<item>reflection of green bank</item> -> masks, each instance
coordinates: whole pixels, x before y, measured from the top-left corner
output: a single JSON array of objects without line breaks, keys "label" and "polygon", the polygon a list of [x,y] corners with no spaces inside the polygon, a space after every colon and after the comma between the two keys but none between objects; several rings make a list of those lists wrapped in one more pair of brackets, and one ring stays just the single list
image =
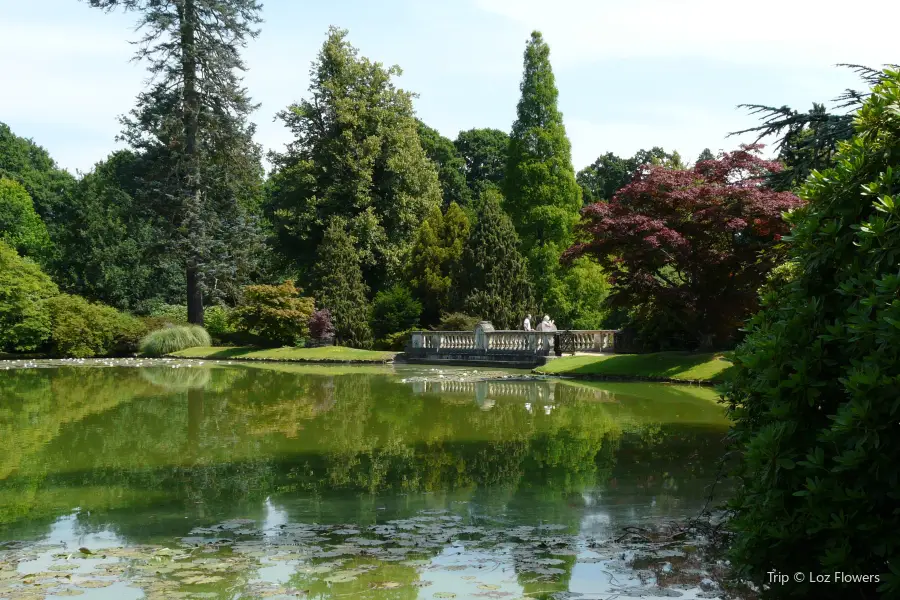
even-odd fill
[{"label": "reflection of green bank", "polygon": [[29,522],[39,529],[56,517],[81,507],[81,520],[95,528],[110,523],[131,539],[172,535],[190,514],[196,521],[260,513],[265,498],[288,505],[303,498],[302,511],[316,511],[338,522],[377,517],[380,504],[400,516],[429,502],[471,502],[494,514],[538,512],[559,522],[577,524],[585,492],[616,480],[617,489],[640,495],[649,473],[660,472],[656,480],[676,479],[683,490],[711,473],[727,422],[709,389],[643,384],[590,384],[561,381],[477,382],[464,386],[405,383],[389,369],[350,370],[280,368],[275,365],[217,365],[191,368],[31,369],[0,373],[0,432],[17,443],[4,447],[0,468],[0,540],[11,526],[24,531]]}]

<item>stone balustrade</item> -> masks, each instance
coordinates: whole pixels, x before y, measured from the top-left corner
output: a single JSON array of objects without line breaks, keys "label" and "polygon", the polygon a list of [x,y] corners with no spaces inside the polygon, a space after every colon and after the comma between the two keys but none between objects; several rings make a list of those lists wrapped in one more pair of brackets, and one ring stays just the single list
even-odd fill
[{"label": "stone balustrade", "polygon": [[421,359],[428,358],[460,360],[488,360],[503,357],[517,360],[544,359],[552,354],[587,352],[614,352],[617,330],[534,331],[512,330],[495,330],[489,322],[481,322],[473,332],[431,331],[412,332],[407,352],[408,357]]}]

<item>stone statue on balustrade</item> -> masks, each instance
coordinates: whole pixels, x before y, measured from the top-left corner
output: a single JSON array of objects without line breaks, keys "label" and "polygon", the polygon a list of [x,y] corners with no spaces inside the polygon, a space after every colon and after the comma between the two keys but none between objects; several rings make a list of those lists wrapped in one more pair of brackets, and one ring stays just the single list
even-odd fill
[{"label": "stone statue on balustrade", "polygon": [[553,332],[558,330],[554,322],[550,319],[548,315],[545,315],[540,323],[537,325],[536,330],[544,332]]}]

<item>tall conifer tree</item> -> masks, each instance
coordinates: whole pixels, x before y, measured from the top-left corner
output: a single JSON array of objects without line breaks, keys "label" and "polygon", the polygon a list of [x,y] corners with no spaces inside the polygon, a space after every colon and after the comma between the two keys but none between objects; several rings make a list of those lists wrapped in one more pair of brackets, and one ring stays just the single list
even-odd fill
[{"label": "tall conifer tree", "polygon": [[519,250],[519,239],[511,220],[501,207],[501,195],[495,189],[489,188],[482,193],[477,206],[477,219],[463,254],[463,271],[466,275],[464,283],[466,291],[465,308],[468,313],[490,320],[496,328],[515,328],[527,314],[531,304],[531,287],[529,282],[527,264]]},{"label": "tall conifer tree", "polygon": [[334,327],[336,340],[339,344],[360,348],[367,348],[372,346],[372,333],[368,322],[369,308],[366,285],[363,280],[359,257],[351,237],[347,231],[347,224],[343,219],[337,217],[332,219],[324,234],[316,253],[317,257],[315,272],[316,285],[315,296],[317,303],[320,307],[329,309]]},{"label": "tall conifer tree", "polygon": [[567,137],[561,114],[557,106],[558,92],[549,59],[549,48],[539,31],[534,31],[527,45],[524,57],[524,73],[520,88],[522,93],[510,139],[505,184],[506,207],[522,239],[526,252],[536,245],[553,244],[561,248],[571,241],[572,231],[582,205],[580,188],[577,184],[571,158],[571,146]]},{"label": "tall conifer tree", "polygon": [[136,58],[146,61],[151,78],[149,88],[138,96],[136,108],[123,120],[123,139],[148,157],[155,167],[143,182],[145,190],[155,196],[158,210],[169,217],[174,253],[183,261],[187,287],[188,321],[203,324],[203,292],[210,292],[217,268],[233,269],[240,253],[250,250],[258,239],[250,211],[261,183],[261,149],[252,140],[254,128],[246,118],[254,108],[239,75],[245,68],[239,52],[257,34],[261,5],[255,0],[173,0],[167,3],[156,0],[88,0],[91,6],[109,10],[119,8],[140,13],[138,28],[143,32]]}]

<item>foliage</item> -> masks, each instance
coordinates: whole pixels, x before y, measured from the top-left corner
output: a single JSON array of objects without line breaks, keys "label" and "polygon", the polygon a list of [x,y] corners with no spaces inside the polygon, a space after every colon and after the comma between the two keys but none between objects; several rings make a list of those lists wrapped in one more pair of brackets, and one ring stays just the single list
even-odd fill
[{"label": "foliage", "polygon": [[99,163],[73,186],[65,205],[60,207],[56,214],[69,225],[56,231],[55,238],[58,251],[52,270],[61,287],[67,291],[111,305],[123,310],[146,312],[157,304],[185,302],[185,271],[174,249],[162,205],[146,179],[155,177],[152,158],[127,150],[119,150]]},{"label": "foliage", "polygon": [[275,345],[294,345],[309,333],[308,325],[309,319],[315,309],[315,304],[312,298],[302,297],[292,281],[287,281],[279,285],[257,285],[244,287],[244,302],[234,310],[232,317],[236,329],[258,335]]},{"label": "foliage", "polygon": [[715,160],[716,156],[713,154],[709,148],[705,148],[698,156],[696,163],[703,162],[709,160]]},{"label": "foliage", "polygon": [[563,270],[561,279],[563,294],[562,302],[559,304],[561,311],[553,315],[557,324],[573,329],[600,329],[605,327],[609,312],[605,304],[609,291],[609,284],[601,267],[593,260],[587,257],[576,260],[568,269]]},{"label": "foliage", "polygon": [[254,0],[222,0],[215,2],[160,3],[155,0],[90,0],[90,5],[107,10],[121,8],[139,13],[137,29],[143,32],[135,59],[146,61],[151,76],[146,90],[138,96],[136,107],[123,120],[122,139],[150,163],[140,184],[156,199],[155,208],[168,226],[165,239],[172,241],[172,252],[184,269],[189,321],[200,325],[203,321],[203,296],[211,293],[223,273],[251,271],[261,243],[260,232],[252,209],[258,202],[262,182],[261,149],[252,139],[254,130],[247,117],[255,108],[242,84],[240,73],[246,69],[239,53],[256,34],[261,6]]},{"label": "foliage", "polygon": [[421,121],[417,120],[419,140],[425,154],[435,165],[442,192],[443,207],[453,203],[463,206],[467,206],[471,199],[471,190],[467,187],[466,176],[466,164],[452,141],[444,137],[436,130],[430,127]]},{"label": "foliage", "polygon": [[266,210],[275,227],[278,250],[298,267],[303,281],[313,270],[326,228],[335,216],[347,221],[366,280],[374,290],[398,275],[419,224],[432,208],[441,203],[441,189],[434,164],[427,158],[420,141],[410,93],[395,87],[392,79],[401,73],[398,67],[387,68],[364,57],[346,40],[347,31],[331,27],[328,37],[311,69],[310,97],[278,114],[294,136],[285,153],[271,155],[275,168],[269,183]]},{"label": "foliage", "polygon": [[334,337],[335,333],[335,329],[332,321],[330,309],[325,308],[313,312],[308,321],[308,326],[311,337],[316,340],[326,340]]},{"label": "foliage", "polygon": [[454,312],[456,313],[446,313],[442,314],[441,319],[436,328],[439,331],[473,331],[478,323],[482,320],[481,317],[468,315],[464,313]]},{"label": "foliage", "polygon": [[407,263],[407,276],[410,286],[423,305],[423,323],[430,324],[436,323],[442,312],[453,309],[459,302],[457,291],[459,285],[460,265],[464,246],[469,236],[470,226],[469,221],[462,209],[455,203],[451,203],[444,215],[438,208],[434,208],[431,213],[423,222],[418,232]]},{"label": "foliage", "polygon": [[58,294],[57,287],[46,274],[42,272],[39,266],[30,260],[19,256],[15,251],[0,239],[0,351],[9,352],[27,352],[37,350],[50,334],[51,323],[50,316],[42,301]]},{"label": "foliage", "polygon": [[23,185],[33,202],[34,208],[47,227],[51,241],[55,242],[57,232],[66,228],[69,224],[57,213],[68,202],[68,195],[75,182],[75,178],[65,170],[59,169],[46,150],[30,140],[15,135],[5,123],[0,122],[0,178],[9,178]]},{"label": "foliage", "polygon": [[402,331],[392,332],[377,340],[375,345],[378,350],[401,352],[405,349],[410,340],[412,332],[417,331],[417,327],[412,327]]},{"label": "foliage", "polygon": [[212,337],[220,337],[227,334],[235,333],[236,329],[233,324],[233,309],[223,305],[214,305],[205,308],[204,315],[204,327]]},{"label": "foliage", "polygon": [[510,215],[522,240],[526,253],[536,245],[555,244],[560,248],[571,242],[572,229],[578,218],[578,211],[582,204],[581,191],[576,181],[571,159],[571,148],[557,104],[558,93],[549,59],[549,48],[540,33],[535,31],[528,42],[524,57],[524,72],[521,88],[522,95],[517,107],[517,118],[513,125],[504,184],[505,200],[504,206]]},{"label": "foliage", "polygon": [[132,352],[136,350],[140,337],[145,331],[142,322],[133,316],[120,312],[112,307],[96,303],[91,303],[80,297],[67,294],[61,294],[44,301],[51,318],[51,334],[49,340],[49,351],[52,356],[74,358],[85,358]]},{"label": "foliage", "polygon": [[637,170],[645,165],[655,165],[678,169],[686,168],[677,152],[669,153],[659,147],[654,147],[649,150],[640,150],[633,157],[626,159],[620,157],[610,152],[597,158],[592,164],[578,172],[576,179],[582,190],[583,200],[585,205],[601,201],[609,201],[619,189],[630,183]]},{"label": "foliage", "polygon": [[763,184],[767,174],[780,168],[779,164],[758,158],[759,146],[748,146],[685,170],[674,170],[659,166],[649,167],[607,203],[596,203],[585,208],[582,232],[588,240],[570,247],[565,258],[592,255],[612,279],[613,289],[609,299],[613,307],[631,308],[650,302],[692,340],[691,348],[721,347],[731,342],[744,319],[756,308],[756,291],[779,256],[772,248],[787,228],[781,217],[782,212],[797,207],[801,201],[788,192],[775,192]]},{"label": "foliage", "polygon": [[[785,572],[880,574],[882,598],[900,595],[896,566],[900,558],[897,480],[900,475],[900,442],[896,435],[900,393],[900,278],[896,267],[900,248],[900,204],[895,199],[900,186],[900,71],[887,71],[855,117],[856,136],[838,145],[835,167],[811,175],[799,193],[808,203],[792,214],[791,259],[783,290],[762,296],[763,309],[750,321],[747,339],[734,354],[736,374],[723,391],[735,424],[730,437],[742,456],[736,471],[740,487],[730,506],[736,513],[730,525],[737,535],[730,554],[739,576],[763,585],[773,564]],[[825,587],[791,581],[768,591],[770,597],[876,598],[874,587],[836,582]]]},{"label": "foliage", "polygon": [[493,185],[500,186],[504,180],[509,143],[509,135],[505,132],[500,130],[487,128],[477,128],[460,132],[454,143],[458,153],[464,161],[464,167],[466,182],[474,197],[478,197],[483,190],[485,185]]},{"label": "foliage", "polygon": [[369,348],[372,343],[372,334],[368,322],[369,308],[366,285],[363,280],[359,257],[344,222],[338,218],[334,218],[325,232],[317,253],[318,262],[315,269],[316,291],[315,296],[321,308],[326,308],[330,311],[335,331],[335,339],[338,344],[358,348]]},{"label": "foliage", "polygon": [[168,327],[148,333],[140,342],[140,351],[142,355],[153,357],[164,356],[187,348],[211,346],[211,338],[203,327],[192,325]]},{"label": "foliage", "polygon": [[49,255],[50,247],[50,241],[46,226],[35,211],[33,202],[24,187],[16,181],[0,177],[0,240],[4,241],[22,256],[26,256],[37,260]]},{"label": "foliage", "polygon": [[496,190],[487,189],[478,201],[476,222],[464,250],[463,267],[466,277],[461,283],[466,294],[464,305],[467,313],[476,314],[491,321],[497,329],[516,328],[529,310],[531,302],[531,293],[527,265],[519,250],[519,240],[510,218],[501,207],[501,196]]},{"label": "foliage", "polygon": [[408,288],[400,284],[395,285],[376,294],[372,307],[372,330],[376,338],[383,338],[391,334],[408,330],[418,325],[422,310],[422,303],[415,299]]},{"label": "foliage", "polygon": [[[853,112],[860,107],[869,93],[848,89],[833,100],[834,108],[830,110],[820,103],[813,103],[813,107],[807,112],[801,112],[786,106],[777,107],[757,104],[744,104],[740,106],[749,109],[751,115],[760,115],[761,125],[728,134],[732,136],[756,132],[758,142],[768,137],[775,137],[775,146],[779,151],[778,159],[786,165],[784,169],[771,175],[771,185],[778,190],[791,190],[802,184],[813,170],[820,170],[833,166],[839,144],[854,135]],[[869,87],[875,85],[883,79],[882,71],[859,65],[840,64],[854,70]]]},{"label": "foliage", "polygon": [[154,306],[150,311],[148,316],[161,318],[172,324],[187,324],[187,305],[159,304]]}]

